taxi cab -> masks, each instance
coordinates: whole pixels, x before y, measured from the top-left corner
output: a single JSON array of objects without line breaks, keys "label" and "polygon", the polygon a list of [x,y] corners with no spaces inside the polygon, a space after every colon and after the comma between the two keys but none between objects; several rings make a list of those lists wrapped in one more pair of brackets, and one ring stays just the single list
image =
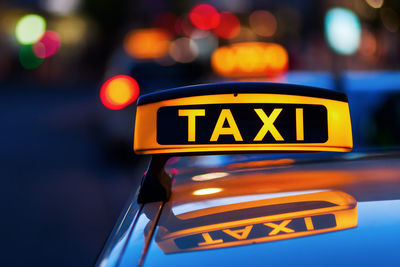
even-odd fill
[{"label": "taxi cab", "polygon": [[134,193],[111,235],[97,262],[98,266],[309,266],[400,266],[398,253],[400,230],[400,159],[397,153],[350,153],[353,147],[351,120],[347,96],[342,93],[314,87],[284,84],[239,82],[191,86],[151,93],[140,97],[137,104],[134,143],[134,151],[140,155],[151,155],[151,160],[138,191]]}]

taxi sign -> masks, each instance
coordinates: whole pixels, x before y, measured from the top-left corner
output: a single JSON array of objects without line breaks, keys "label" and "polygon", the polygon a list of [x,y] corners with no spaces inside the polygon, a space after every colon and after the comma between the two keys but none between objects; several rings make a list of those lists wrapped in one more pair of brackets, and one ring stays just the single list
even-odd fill
[{"label": "taxi sign", "polygon": [[135,130],[134,147],[135,152],[139,154],[166,154],[242,152],[281,151],[338,151],[343,152],[352,150],[352,137],[350,117],[347,98],[345,94],[318,88],[285,84],[263,83],[220,83],[185,87],[158,92],[142,96],[138,101]]}]

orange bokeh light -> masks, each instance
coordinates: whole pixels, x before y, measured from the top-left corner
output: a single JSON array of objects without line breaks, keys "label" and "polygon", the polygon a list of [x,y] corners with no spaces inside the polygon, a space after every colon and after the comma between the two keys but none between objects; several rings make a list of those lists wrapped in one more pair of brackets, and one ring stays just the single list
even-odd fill
[{"label": "orange bokeh light", "polygon": [[153,28],[151,29],[141,29],[132,31],[128,33],[124,41],[124,48],[127,53],[131,56],[135,58],[142,59],[154,59],[164,57],[168,52],[169,47],[171,39],[171,35],[166,31],[162,29]]},{"label": "orange bokeh light", "polygon": [[240,23],[237,17],[233,14],[229,12],[221,12],[220,15],[220,22],[216,28],[215,27],[214,32],[220,37],[226,39],[230,39],[235,37],[239,34],[240,30]]},{"label": "orange bokeh light", "polygon": [[250,42],[239,43],[217,49],[212,56],[212,66],[215,72],[222,76],[229,77],[253,77],[266,76],[271,78],[283,74],[288,68],[288,54],[285,48],[280,45],[272,43]]},{"label": "orange bokeh light", "polygon": [[208,4],[198,4],[190,11],[189,16],[190,20],[194,26],[195,26],[200,29],[204,30],[208,30],[216,28],[220,22],[220,15],[216,9],[212,6]]},{"label": "orange bokeh light", "polygon": [[105,82],[101,88],[100,93],[100,98],[104,106],[110,109],[114,110],[118,110],[123,108],[134,102],[138,98],[139,94],[139,88],[138,84],[135,79],[129,76],[125,75],[118,75],[109,79]]},{"label": "orange bokeh light", "polygon": [[264,37],[268,37],[272,36],[276,33],[277,27],[277,21],[275,17],[271,12],[264,10],[258,10],[256,11],[255,11],[250,15],[249,22],[252,29],[256,34]]}]

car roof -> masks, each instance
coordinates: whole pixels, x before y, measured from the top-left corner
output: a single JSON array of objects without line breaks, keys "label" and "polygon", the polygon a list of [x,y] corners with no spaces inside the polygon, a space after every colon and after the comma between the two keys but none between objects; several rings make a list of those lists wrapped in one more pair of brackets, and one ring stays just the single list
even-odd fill
[{"label": "car roof", "polygon": [[[171,265],[178,266],[226,265],[241,266],[248,264],[259,266],[271,265],[278,266],[318,264],[326,266],[343,265],[397,265],[400,227],[400,155],[396,152],[380,153],[347,153],[340,157],[335,153],[320,153],[307,156],[264,158],[253,155],[229,155],[237,160],[215,162],[214,167],[200,162],[203,157],[186,157],[172,160],[166,169],[174,175],[171,199],[167,203],[158,202],[148,203],[141,206],[133,198],[113,233],[100,265],[113,262],[117,266],[131,264],[149,266]],[[271,240],[266,231],[265,225],[298,231],[309,217],[316,229],[286,234],[284,230]],[[225,246],[217,245],[200,248],[198,239],[201,234],[209,234],[213,241],[221,239]],[[205,188],[221,188],[215,194],[197,195],[192,193]],[[198,179],[200,174],[221,173],[214,179]],[[226,239],[226,233],[241,240]],[[327,226],[333,217],[336,225]],[[211,161],[208,155],[205,162]]]},{"label": "car roof", "polygon": [[[297,164],[295,160],[271,166],[268,161],[247,161],[247,164],[226,165],[224,170],[228,175],[215,179],[195,182],[192,178],[199,174],[199,170],[176,175],[171,198],[164,206],[146,255],[145,266],[174,265],[182,266],[188,263],[192,266],[209,265],[264,265],[268,263],[274,266],[294,264],[306,265],[316,263],[330,266],[338,264],[349,265],[357,264],[372,265],[388,263],[392,264],[397,257],[396,247],[400,244],[395,236],[400,233],[400,190],[400,155],[381,155],[367,154],[357,159],[316,161]],[[290,238],[278,241],[255,244],[249,244],[187,252],[183,249],[170,252],[163,247],[162,238],[166,231],[174,232],[178,227],[189,229],[199,226],[199,221],[205,225],[219,223],[225,220],[224,216],[233,216],[226,213],[226,207],[235,205],[235,210],[243,209],[247,204],[268,199],[279,199],[292,196],[305,196],[327,191],[352,196],[357,202],[358,225],[353,228],[299,238]],[[214,194],[196,196],[192,193],[205,188],[221,188],[222,190]],[[368,256],[362,259],[354,254],[355,249],[365,252]],[[383,244],[377,248],[376,244]],[[268,212],[264,206],[264,212]]]}]

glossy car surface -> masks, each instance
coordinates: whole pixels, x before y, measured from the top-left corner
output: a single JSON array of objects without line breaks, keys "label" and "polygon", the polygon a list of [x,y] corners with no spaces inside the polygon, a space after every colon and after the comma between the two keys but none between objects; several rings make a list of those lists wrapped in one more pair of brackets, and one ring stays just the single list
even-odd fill
[{"label": "glossy car surface", "polygon": [[167,166],[167,171],[174,176],[171,200],[165,203],[157,202],[139,205],[133,197],[97,263],[102,266],[126,266],[142,264],[146,266],[231,266],[255,265],[260,266],[318,265],[329,266],[399,266],[398,248],[400,243],[400,154],[387,153],[326,153],[299,155],[294,154],[277,156],[255,155],[207,156],[172,158]]}]

